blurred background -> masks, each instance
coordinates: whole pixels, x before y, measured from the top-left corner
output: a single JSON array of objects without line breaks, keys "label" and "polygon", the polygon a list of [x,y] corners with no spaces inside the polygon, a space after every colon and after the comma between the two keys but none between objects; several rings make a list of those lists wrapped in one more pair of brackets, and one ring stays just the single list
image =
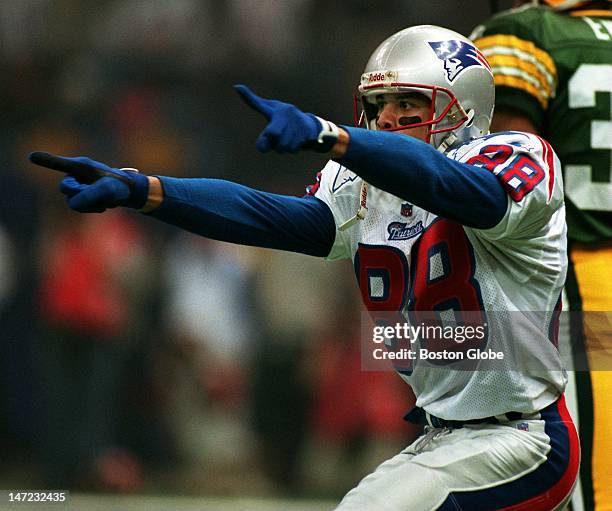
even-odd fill
[{"label": "blurred background", "polygon": [[358,334],[361,310],[351,263],[327,263],[310,257],[233,246],[198,238],[130,211],[116,210],[103,215],[82,215],[69,211],[57,189],[59,175],[28,165],[27,154],[33,150],[88,156],[118,167],[129,166],[151,174],[229,179],[272,192],[301,196],[326,161],[319,155],[278,156],[257,154],[253,143],[264,122],[238,99],[231,85],[244,82],[263,96],[285,100],[340,123],[352,123],[352,96],[368,56],[383,39],[406,26],[425,23],[442,25],[465,34],[490,15],[489,1],[454,2],[429,0],[343,1],[307,0],[3,0],[0,4],[0,443],[0,489],[59,488],[79,493],[199,495],[265,498],[338,499],[381,461],[400,450],[418,433],[401,418],[412,404],[409,388],[391,373],[361,372]]}]

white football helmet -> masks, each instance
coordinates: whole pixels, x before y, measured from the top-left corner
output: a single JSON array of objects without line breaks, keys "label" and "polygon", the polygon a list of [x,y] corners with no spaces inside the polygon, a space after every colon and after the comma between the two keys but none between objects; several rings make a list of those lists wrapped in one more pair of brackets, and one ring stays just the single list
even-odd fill
[{"label": "white football helmet", "polygon": [[389,129],[395,131],[428,125],[427,141],[442,152],[453,144],[488,134],[494,103],[494,82],[490,67],[485,58],[469,39],[451,30],[431,25],[409,27],[393,35],[381,43],[371,56],[362,75],[355,98],[355,120],[357,125],[364,125],[369,129],[379,129],[376,124],[378,112],[376,97],[382,94],[417,92],[428,97],[431,102],[430,118],[420,122]]}]

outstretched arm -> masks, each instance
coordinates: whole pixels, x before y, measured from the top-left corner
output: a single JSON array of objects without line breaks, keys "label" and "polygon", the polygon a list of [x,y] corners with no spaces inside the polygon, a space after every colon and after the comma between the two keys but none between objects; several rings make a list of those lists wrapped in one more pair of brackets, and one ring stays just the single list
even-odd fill
[{"label": "outstretched arm", "polygon": [[87,158],[67,158],[44,153],[31,153],[30,158],[35,164],[67,173],[59,186],[72,209],[81,212],[102,212],[109,208],[120,206],[130,207],[149,214],[155,218],[209,238],[241,244],[286,250],[317,256],[327,256],[335,240],[335,224],[332,213],[324,202],[314,197],[299,198],[262,192],[231,182],[212,179],[180,179],[164,177],[145,176],[132,169],[117,169]]}]

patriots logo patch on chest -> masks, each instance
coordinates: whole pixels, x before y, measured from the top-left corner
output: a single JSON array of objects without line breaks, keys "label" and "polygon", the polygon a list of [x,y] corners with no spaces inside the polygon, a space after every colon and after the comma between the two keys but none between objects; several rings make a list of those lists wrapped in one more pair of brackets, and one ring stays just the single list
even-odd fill
[{"label": "patriots logo patch on chest", "polygon": [[421,233],[424,230],[423,223],[420,219],[418,222],[413,225],[409,225],[405,222],[393,222],[388,225],[387,230],[389,235],[388,240],[398,241],[401,240],[406,240],[414,237]]}]

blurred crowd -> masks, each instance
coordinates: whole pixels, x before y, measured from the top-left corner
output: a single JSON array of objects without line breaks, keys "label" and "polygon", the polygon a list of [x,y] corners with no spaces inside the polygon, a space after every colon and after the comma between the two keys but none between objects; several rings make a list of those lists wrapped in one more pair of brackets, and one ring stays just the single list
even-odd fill
[{"label": "blurred crowd", "polygon": [[42,150],[65,155],[86,155],[114,166],[138,167],[143,172],[177,176],[226,178],[273,192],[300,196],[325,161],[319,155],[261,156],[253,148],[262,121],[240,102],[230,86],[241,81],[263,95],[287,100],[339,122],[352,122],[352,93],[369,54],[387,35],[412,24],[435,23],[466,33],[489,14],[486,1],[472,3],[481,18],[459,18],[457,7],[446,1],[200,0],[7,0],[0,3],[0,319],[0,448],[0,487],[44,487],[125,492],[144,491],[317,494],[340,495],[377,462],[407,443],[416,432],[400,419],[411,404],[409,389],[393,374],[360,371],[361,308],[350,263],[327,263],[305,256],[239,247],[198,238],[124,209],[101,215],[82,215],[69,211],[56,189],[60,177],[27,164],[28,151]]}]

